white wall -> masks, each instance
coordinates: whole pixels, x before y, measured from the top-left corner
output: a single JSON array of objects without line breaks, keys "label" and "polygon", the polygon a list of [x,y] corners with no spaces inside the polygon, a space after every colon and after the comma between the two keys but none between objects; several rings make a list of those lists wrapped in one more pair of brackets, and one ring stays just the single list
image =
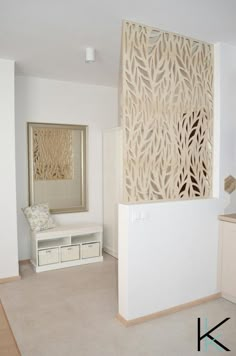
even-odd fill
[{"label": "white wall", "polygon": [[[220,210],[219,202],[216,198],[203,200],[163,203],[144,204],[128,206],[128,247],[118,251],[121,260],[121,253],[126,254],[126,271],[122,267],[126,280],[128,274],[128,284],[126,281],[126,298],[121,292],[122,298],[119,308],[119,313],[127,319],[132,319],[162,310],[216,293],[217,289],[216,263],[217,259],[217,216]],[[137,214],[141,214],[144,220],[135,220]],[[126,208],[121,205],[120,209],[121,215]],[[124,224],[122,220],[121,224],[124,230]]]},{"label": "white wall", "polygon": [[235,120],[236,114],[235,100],[236,96],[236,47],[225,45],[217,45],[215,56],[215,111],[214,134],[214,194],[215,198],[198,200],[154,203],[150,204],[119,205],[119,312],[125,319],[129,320],[208,296],[217,292],[218,223],[217,215],[226,211],[236,211],[236,205],[230,196],[223,192],[224,178],[229,174],[236,174],[235,154],[236,150],[235,140],[236,132]]},{"label": "white wall", "polygon": [[103,198],[103,245],[104,251],[117,258],[118,258],[118,205],[122,196],[122,174],[123,150],[121,150],[122,142],[122,127],[105,130],[103,136],[103,185],[104,189]]},{"label": "white wall", "polygon": [[[220,132],[221,143],[220,148],[220,164],[221,188],[223,190],[224,178],[231,174],[236,178],[236,104],[235,106],[236,94],[236,47],[225,44],[222,44],[217,48],[219,61],[219,71],[220,75],[219,82],[220,93],[219,108],[219,113],[221,121]],[[225,200],[227,203],[225,209],[225,213],[236,212],[236,191],[235,193],[225,195]]]},{"label": "white wall", "polygon": [[12,61],[0,59],[0,119],[1,123],[0,136],[0,160],[1,164],[0,185],[0,195],[1,199],[0,212],[1,221],[0,246],[0,279],[19,275],[18,262],[17,229],[16,206],[16,183],[15,160],[15,132],[14,85],[14,62]]},{"label": "white wall", "polygon": [[99,86],[83,85],[77,83],[65,82],[36,78],[22,77],[16,77],[16,138],[17,150],[16,154],[17,190],[17,207],[18,225],[19,259],[27,259],[30,257],[29,240],[29,229],[22,212],[21,208],[28,205],[28,182],[27,159],[27,139],[26,122],[36,122],[74,124],[82,124],[89,125],[88,187],[89,199],[89,212],[83,213],[66,214],[54,215],[55,220],[59,223],[73,223],[89,221],[93,222],[102,223],[103,218],[102,213],[102,133],[103,129],[116,126],[118,121],[117,96],[117,90],[113,88]]}]

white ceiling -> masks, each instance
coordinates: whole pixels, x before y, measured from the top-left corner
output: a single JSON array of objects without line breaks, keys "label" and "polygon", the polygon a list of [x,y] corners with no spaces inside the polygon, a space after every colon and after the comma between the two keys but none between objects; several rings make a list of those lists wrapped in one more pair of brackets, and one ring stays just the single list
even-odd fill
[{"label": "white ceiling", "polygon": [[[236,7],[236,0],[116,0],[86,0],[82,1],[76,0],[0,0],[0,58],[15,59],[17,73],[28,75],[102,85],[117,86],[120,51],[121,25],[123,19],[131,20],[207,41],[212,42],[225,42],[236,45],[236,23],[235,19]],[[85,64],[84,57],[84,48],[91,45],[97,49],[97,62],[92,64]]]}]

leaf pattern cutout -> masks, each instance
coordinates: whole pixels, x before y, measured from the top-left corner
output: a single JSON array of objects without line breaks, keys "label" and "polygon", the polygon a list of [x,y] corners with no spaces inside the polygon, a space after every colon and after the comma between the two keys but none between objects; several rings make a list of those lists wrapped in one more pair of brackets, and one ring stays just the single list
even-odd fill
[{"label": "leaf pattern cutout", "polygon": [[213,46],[209,44],[135,23],[124,21],[123,26],[122,44],[121,89],[120,99],[121,105],[121,119],[124,141],[123,145],[124,153],[124,200],[128,202],[155,201],[162,199],[190,199],[196,197],[210,197],[212,189],[212,151],[213,129]]},{"label": "leaf pattern cutout", "polygon": [[57,128],[35,127],[33,130],[33,160],[34,180],[56,180],[73,179],[73,159],[72,136],[72,130],[64,128]]}]

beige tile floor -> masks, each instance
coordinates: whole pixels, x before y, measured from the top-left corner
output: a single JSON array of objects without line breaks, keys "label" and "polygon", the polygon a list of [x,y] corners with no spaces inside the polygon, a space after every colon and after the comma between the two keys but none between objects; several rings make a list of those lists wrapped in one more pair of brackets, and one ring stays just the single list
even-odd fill
[{"label": "beige tile floor", "polygon": [[[0,296],[22,355],[23,356],[173,356],[189,356],[202,354],[196,351],[197,337],[197,317],[209,318],[209,326],[213,326],[228,316],[232,319],[215,332],[222,333],[221,341],[232,350],[230,355],[236,355],[236,305],[222,299],[216,300],[187,310],[131,327],[126,328],[115,319],[117,311],[117,261],[109,255],[105,255],[104,262],[36,274],[31,269],[30,265],[22,266],[22,280],[0,286]],[[207,355],[223,354],[210,345]]]}]

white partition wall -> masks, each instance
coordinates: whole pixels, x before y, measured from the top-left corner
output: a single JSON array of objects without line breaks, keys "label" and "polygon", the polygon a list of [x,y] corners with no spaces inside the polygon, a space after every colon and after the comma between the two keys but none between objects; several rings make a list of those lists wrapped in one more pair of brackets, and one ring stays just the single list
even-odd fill
[{"label": "white partition wall", "polygon": [[223,44],[215,47],[215,95],[214,138],[213,198],[194,200],[139,204],[120,204],[119,209],[119,314],[128,321],[216,294],[219,292],[217,281],[218,235],[218,222],[217,215],[224,212],[236,212],[236,201],[223,190],[225,178],[230,174],[235,176],[236,172],[235,140],[236,134],[235,116],[236,112],[235,102],[236,92],[235,78],[236,70],[236,47]]},{"label": "white partition wall", "polygon": [[218,229],[217,216],[220,211],[220,203],[218,199],[155,203],[135,205],[120,205],[119,212],[119,226],[120,230],[119,243],[119,288],[120,298],[119,313],[127,320],[131,320],[209,296],[218,292],[217,287],[217,271]]},{"label": "white partition wall", "polygon": [[0,59],[0,120],[1,124],[0,129],[0,160],[1,164],[0,185],[0,194],[1,198],[0,213],[1,228],[0,241],[0,280],[6,278],[15,277],[19,275],[18,266],[17,226],[16,205],[16,183],[15,160],[15,113],[14,104],[14,62],[12,61]]},{"label": "white partition wall", "polygon": [[104,237],[103,243],[105,253],[106,252],[117,258],[118,258],[118,205],[122,198],[122,129],[118,127],[111,129],[105,130],[103,134],[103,211]]}]

